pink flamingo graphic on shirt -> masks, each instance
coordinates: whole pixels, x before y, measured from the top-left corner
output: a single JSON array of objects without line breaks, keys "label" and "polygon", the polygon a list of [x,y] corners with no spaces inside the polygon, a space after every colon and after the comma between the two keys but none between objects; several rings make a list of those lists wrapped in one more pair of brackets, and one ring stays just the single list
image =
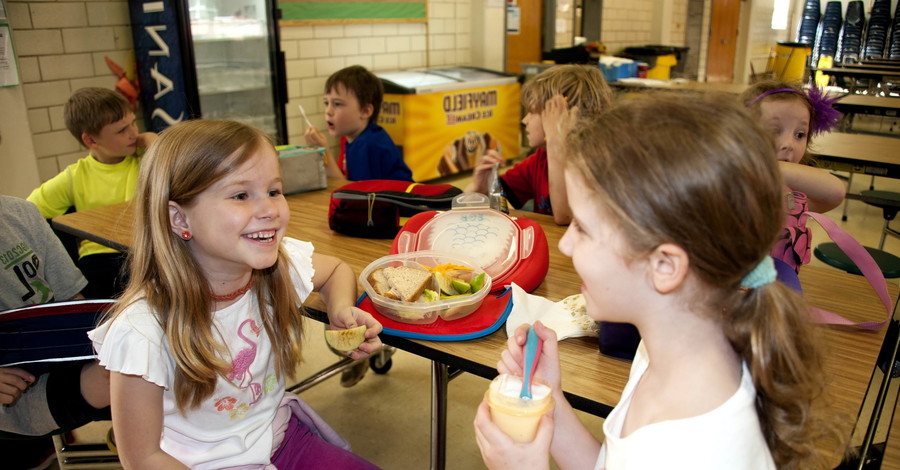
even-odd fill
[{"label": "pink flamingo graphic on shirt", "polygon": [[227,378],[237,382],[237,386],[242,389],[249,388],[254,399],[250,402],[251,405],[257,402],[261,395],[261,384],[257,382],[253,382],[253,378],[249,368],[255,359],[257,350],[257,344],[252,340],[243,334],[244,326],[249,323],[252,333],[258,338],[261,331],[253,319],[248,319],[240,324],[237,333],[240,338],[250,345],[250,347],[242,349],[233,360],[231,370]]}]

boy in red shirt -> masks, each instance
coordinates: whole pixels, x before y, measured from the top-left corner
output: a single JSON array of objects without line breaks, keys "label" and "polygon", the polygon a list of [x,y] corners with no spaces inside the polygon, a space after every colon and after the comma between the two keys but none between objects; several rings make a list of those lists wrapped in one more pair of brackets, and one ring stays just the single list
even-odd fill
[{"label": "boy in red shirt", "polygon": [[[530,147],[536,148],[534,153],[499,177],[508,202],[518,209],[530,200],[534,201],[534,212],[553,215],[555,222],[560,225],[567,225],[571,218],[563,176],[564,138],[576,115],[589,118],[598,115],[609,108],[613,102],[612,92],[598,68],[584,65],[559,65],[546,70],[524,85],[522,91],[522,104],[529,111],[523,119]],[[503,165],[502,155],[493,150],[488,150],[474,168],[472,183],[466,188],[467,192],[488,193],[491,171],[495,164]]]}]

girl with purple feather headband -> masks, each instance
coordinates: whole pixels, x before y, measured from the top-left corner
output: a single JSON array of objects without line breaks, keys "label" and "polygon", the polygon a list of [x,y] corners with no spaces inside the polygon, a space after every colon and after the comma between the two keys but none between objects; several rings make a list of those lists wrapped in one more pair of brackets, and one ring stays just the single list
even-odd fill
[{"label": "girl with purple feather headband", "polygon": [[826,212],[838,206],[843,201],[846,191],[844,183],[828,171],[815,167],[808,150],[814,135],[832,130],[837,124],[842,115],[832,107],[835,101],[818,88],[803,89],[799,84],[780,81],[762,81],[752,85],[740,95],[740,99],[758,119],[763,129],[768,130],[772,136],[787,195],[785,230],[783,235],[772,251],[772,256],[783,261],[796,271],[810,260],[810,235],[805,223],[806,219],[805,211]]}]

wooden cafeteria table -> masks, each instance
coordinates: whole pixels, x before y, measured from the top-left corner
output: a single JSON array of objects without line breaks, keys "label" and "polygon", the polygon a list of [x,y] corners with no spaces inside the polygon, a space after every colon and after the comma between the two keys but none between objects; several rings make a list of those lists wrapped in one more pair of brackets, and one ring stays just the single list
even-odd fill
[{"label": "wooden cafeteria table", "polygon": [[824,68],[810,67],[810,71],[817,72],[821,72],[826,75],[833,76],[836,80],[841,79],[846,79],[847,83],[846,87],[850,93],[856,93],[857,89],[857,80],[870,80],[867,90],[873,94],[879,93],[879,85],[889,82],[896,82],[900,81],[900,69],[896,68],[870,68],[838,67]]},{"label": "wooden cafeteria table", "polygon": [[838,171],[846,171],[893,178],[900,178],[900,138],[874,135],[831,132],[815,137],[810,147],[810,152],[815,155],[820,167]]},{"label": "wooden cafeteria table", "polygon": [[[506,346],[506,331],[502,329],[481,338],[457,342],[413,340],[383,335],[383,342],[432,360],[432,434],[431,469],[444,469],[447,389],[451,369],[472,373],[488,379],[496,375],[495,365]],[[631,362],[599,354],[596,338],[570,338],[561,342],[562,382],[566,396],[576,408],[604,418],[617,403],[628,377]],[[836,413],[858,417],[886,330],[871,332],[834,328],[823,328],[829,351],[825,366],[829,381],[828,396],[833,400]],[[368,263],[389,253],[390,240],[353,238],[332,232],[328,227],[327,212],[330,191],[324,190],[288,196],[291,218],[287,232],[289,236],[311,241],[318,252],[340,257],[359,273]],[[883,307],[863,278],[838,271],[806,266],[801,275],[807,299],[816,306],[839,313],[855,321],[880,319],[884,317]],[[121,204],[63,215],[52,220],[57,229],[125,250],[129,244],[133,218],[132,204]],[[574,271],[570,260],[558,251],[557,244],[565,229],[554,224],[550,216],[515,211],[514,216],[526,216],[539,222],[546,234],[550,247],[550,268],[547,277],[533,293],[555,301],[580,291],[581,280]],[[840,423],[840,432],[848,437],[854,429],[853,419]],[[835,449],[835,444],[823,442],[819,445],[835,452],[835,463],[843,449]],[[896,299],[898,287],[892,285],[890,293]],[[331,180],[330,190],[340,183]]]},{"label": "wooden cafeteria table", "polygon": [[852,129],[852,122],[855,115],[859,114],[894,117],[898,116],[898,111],[900,111],[900,98],[870,95],[848,94],[837,101],[833,107],[845,114],[840,127],[843,131]]}]

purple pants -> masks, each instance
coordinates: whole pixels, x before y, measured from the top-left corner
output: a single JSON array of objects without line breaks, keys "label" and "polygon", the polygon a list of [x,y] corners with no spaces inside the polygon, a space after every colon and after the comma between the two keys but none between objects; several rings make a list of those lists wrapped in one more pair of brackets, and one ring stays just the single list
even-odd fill
[{"label": "purple pants", "polygon": [[271,463],[280,470],[318,470],[326,468],[336,470],[351,470],[361,469],[365,470],[378,469],[378,467],[350,452],[327,442],[298,420],[297,416],[291,416],[290,421],[280,448],[273,454]]}]

